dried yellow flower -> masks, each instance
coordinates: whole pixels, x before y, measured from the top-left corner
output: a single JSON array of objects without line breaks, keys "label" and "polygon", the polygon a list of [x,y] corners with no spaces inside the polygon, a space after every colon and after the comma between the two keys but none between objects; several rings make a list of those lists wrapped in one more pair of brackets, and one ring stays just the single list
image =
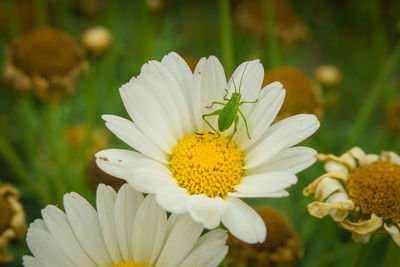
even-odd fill
[{"label": "dried yellow flower", "polygon": [[325,168],[327,173],[318,178],[312,183],[304,189],[303,194],[307,196],[314,193],[316,201],[308,205],[308,209],[311,215],[321,218],[329,214],[342,227],[350,231],[354,240],[359,241],[368,242],[372,234],[379,232],[385,232],[391,235],[394,241],[400,246],[400,156],[393,152],[383,152],[379,155],[371,154],[366,154],[360,148],[355,147],[339,157],[330,154],[328,155],[321,154],[317,156],[318,160],[325,162]]},{"label": "dried yellow flower", "polygon": [[24,233],[26,229],[25,218],[25,214],[22,206],[19,201],[19,192],[16,188],[9,185],[4,185],[0,185],[0,251],[0,264],[10,261],[12,258],[7,252],[7,248],[10,241],[17,238],[21,238]]},{"label": "dried yellow flower", "polygon": [[3,78],[8,85],[18,91],[26,91],[33,90],[40,99],[47,100],[52,100],[57,97],[67,95],[72,93],[77,77],[86,69],[87,65],[83,58],[81,51],[77,48],[72,40],[66,35],[53,28],[46,27],[37,29],[23,36],[12,45],[6,54],[6,60],[3,71]]}]

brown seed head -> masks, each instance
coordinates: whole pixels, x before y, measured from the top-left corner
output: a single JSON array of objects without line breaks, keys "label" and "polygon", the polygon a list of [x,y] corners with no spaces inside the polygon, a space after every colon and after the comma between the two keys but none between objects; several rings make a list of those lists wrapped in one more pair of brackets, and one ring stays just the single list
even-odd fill
[{"label": "brown seed head", "polygon": [[[274,21],[276,28],[276,33],[280,41],[285,44],[290,44],[307,38],[307,29],[299,20],[292,6],[286,0],[273,0],[273,9],[275,21]],[[265,21],[263,1],[259,0],[254,1],[238,1],[238,4],[234,8],[234,17],[239,29],[246,33],[251,33],[255,35],[257,39],[264,40],[266,36],[265,25]]]},{"label": "brown seed head", "polygon": [[307,113],[314,114],[319,117],[322,117],[322,107],[320,99],[314,91],[310,81],[304,73],[292,67],[279,67],[266,72],[264,77],[263,86],[265,86],[275,81],[281,82],[286,90],[286,95],[285,100],[277,118],[279,120],[300,113]]},{"label": "brown seed head", "polygon": [[239,240],[231,235],[229,236],[228,243],[230,250],[227,258],[229,263],[236,264],[242,264],[246,266],[278,266],[284,264],[293,264],[301,258],[304,250],[302,245],[297,238],[294,230],[290,223],[285,219],[274,209],[267,207],[258,207],[256,210],[262,218],[267,226],[268,232],[267,238],[265,242],[260,244],[248,244]]},{"label": "brown seed head", "polygon": [[113,176],[105,172],[98,167],[94,159],[89,165],[87,172],[87,181],[90,187],[95,191],[97,188],[99,184],[103,184],[110,185],[114,190],[118,191],[122,185],[126,183],[126,181],[122,179]]},{"label": "brown seed head", "polygon": [[351,173],[347,183],[347,187],[349,191],[349,195],[356,205],[360,206],[362,215],[366,215],[375,214],[381,217],[385,220],[389,220],[394,223],[400,223],[400,165],[388,162],[377,161],[360,168]]},{"label": "brown seed head", "polygon": [[2,197],[4,196],[0,196],[0,215],[1,213],[0,220],[0,234],[9,227],[10,222],[12,217],[12,212],[9,204],[7,200]]},{"label": "brown seed head", "polygon": [[81,53],[72,40],[67,36],[55,29],[49,27],[37,29],[19,39],[13,46],[12,53],[14,64],[28,74],[36,74],[44,77],[48,77],[54,75],[64,75],[71,71],[82,59]]}]

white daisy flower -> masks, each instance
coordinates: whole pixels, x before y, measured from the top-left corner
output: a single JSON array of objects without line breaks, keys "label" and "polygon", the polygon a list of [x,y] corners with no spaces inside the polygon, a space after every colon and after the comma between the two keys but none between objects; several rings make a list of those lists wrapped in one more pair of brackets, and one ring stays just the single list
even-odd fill
[{"label": "white daisy flower", "polygon": [[[195,221],[202,223],[208,229],[216,228],[221,221],[231,233],[245,242],[251,243],[264,242],[266,235],[266,227],[259,215],[239,198],[281,197],[289,195],[284,189],[297,182],[296,174],[314,163],[316,151],[307,147],[292,147],[314,133],[319,127],[319,120],[313,115],[297,115],[271,125],[283,102],[285,91],[279,82],[275,82],[261,89],[264,73],[262,66],[258,59],[240,64],[227,84],[223,67],[216,57],[201,58],[193,74],[183,59],[177,53],[170,53],[159,62],[151,61],[144,65],[139,76],[133,78],[119,89],[126,109],[133,121],[111,115],[103,115],[107,127],[118,137],[138,152],[119,149],[104,150],[96,154],[98,166],[109,174],[124,179],[138,191],[155,194],[159,204],[168,211],[180,214],[189,213]],[[225,89],[229,91],[228,98],[235,92],[235,86],[241,94],[241,101],[256,101],[239,106],[248,124],[250,139],[247,135],[244,120],[240,117],[237,131],[231,142],[228,141],[234,126],[218,135],[213,132],[201,116],[222,108],[220,104],[209,108],[213,101],[224,102]],[[217,117],[206,117],[217,130]]]},{"label": "white daisy flower", "polygon": [[97,267],[164,267],[185,266],[190,267],[217,266],[224,258],[229,248],[225,244],[227,237],[226,232],[220,229],[211,231],[201,236],[204,227],[199,223],[193,221],[189,215],[172,215],[168,218],[166,213],[157,203],[153,194],[144,198],[142,194],[135,191],[127,184],[121,187],[118,194],[109,186],[101,184],[97,190],[97,211],[82,197],[78,194],[73,192],[65,195],[64,200],[65,213],[55,206],[51,205],[42,210],[43,219],[38,219],[30,225],[27,235],[27,243],[34,256],[23,256],[23,263],[25,267],[70,267],[74,266]]}]

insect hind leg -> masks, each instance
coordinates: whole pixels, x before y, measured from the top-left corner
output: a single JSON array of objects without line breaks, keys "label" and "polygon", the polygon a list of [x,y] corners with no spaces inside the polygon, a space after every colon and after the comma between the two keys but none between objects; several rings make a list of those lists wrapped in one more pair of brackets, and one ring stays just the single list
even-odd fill
[{"label": "insect hind leg", "polygon": [[248,138],[251,139],[249,132],[247,121],[244,115],[240,109],[238,108],[239,113],[241,116],[244,122]]},{"label": "insect hind leg", "polygon": [[207,125],[218,135],[216,136],[220,136],[220,134],[211,124],[206,118],[206,117],[215,116],[220,115],[218,114],[222,111],[220,110],[215,110],[215,111],[207,114],[203,114],[202,117],[202,118]]},{"label": "insect hind leg", "polygon": [[237,127],[239,119],[239,116],[236,116],[234,120],[234,130],[228,141],[227,146],[228,147],[230,142],[231,142],[232,139],[234,135],[237,131]]}]

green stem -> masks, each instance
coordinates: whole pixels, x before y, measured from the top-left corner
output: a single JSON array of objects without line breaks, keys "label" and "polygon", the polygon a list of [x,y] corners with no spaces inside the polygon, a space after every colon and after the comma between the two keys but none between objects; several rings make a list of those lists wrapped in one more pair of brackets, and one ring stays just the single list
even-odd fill
[{"label": "green stem", "polygon": [[222,53],[226,68],[226,73],[228,77],[232,74],[234,66],[234,50],[233,46],[231,18],[230,7],[230,0],[219,0],[219,4],[220,26],[221,35]]},{"label": "green stem", "polygon": [[348,140],[344,149],[348,148],[355,145],[364,130],[373,111],[384,89],[387,82],[394,70],[400,60],[400,40],[396,45],[388,59],[378,75],[371,88],[367,96],[356,117],[353,130],[350,134]]},{"label": "green stem", "polygon": [[390,148],[390,150],[395,152],[399,154],[400,152],[400,137],[394,144],[392,148]]},{"label": "green stem", "polygon": [[4,134],[0,134],[0,154],[7,163],[10,168],[12,169],[16,176],[20,181],[20,183],[24,185],[33,193],[37,195],[42,202],[42,203],[46,203],[48,200],[48,196],[44,189],[39,186],[35,185],[35,182],[32,176],[28,174],[27,168],[24,163],[10,143],[8,139]]},{"label": "green stem", "polygon": [[47,25],[49,21],[48,22],[48,18],[47,13],[48,15],[47,8],[47,1],[45,0],[34,0],[35,9],[36,15],[37,13],[38,25],[43,26]]},{"label": "green stem", "polygon": [[386,250],[388,252],[386,252],[382,266],[383,267],[388,267],[397,266],[397,265],[400,261],[400,249],[399,245],[394,242],[390,236],[389,239],[389,243]]},{"label": "green stem", "polygon": [[396,266],[400,261],[400,256],[399,258],[400,252],[400,247],[393,241],[391,237],[388,237],[388,241],[389,241],[387,246],[386,251],[382,265],[382,267],[389,267]]},{"label": "green stem", "polygon": [[5,7],[7,14],[7,20],[9,28],[8,30],[12,38],[17,38],[20,32],[20,29],[17,21],[16,12],[15,1],[11,0],[7,0],[6,2],[5,0]]},{"label": "green stem", "polygon": [[356,267],[361,267],[365,266],[363,264],[365,261],[367,257],[369,249],[370,249],[372,242],[372,240],[368,240],[370,241],[366,244],[361,244],[357,250],[357,251],[353,259],[353,262],[351,266]]},{"label": "green stem", "polygon": [[96,82],[97,70],[95,69],[94,68],[90,74],[89,72],[86,82],[88,90],[87,91],[87,104],[88,102],[87,118],[86,125],[87,129],[85,141],[84,146],[83,145],[85,152],[85,157],[83,158],[87,159],[93,156],[94,155],[90,155],[91,145],[92,147],[93,142],[94,130],[96,118],[96,90],[97,86]]},{"label": "green stem", "polygon": [[272,0],[265,0],[263,1],[264,15],[264,24],[266,28],[267,40],[267,47],[268,53],[267,62],[269,62],[269,67],[272,68],[276,67],[280,65],[280,56],[279,47],[276,34],[274,10]]},{"label": "green stem", "polygon": [[370,30],[374,36],[372,44],[372,51],[373,51],[371,56],[374,60],[375,64],[380,65],[383,57],[386,50],[386,43],[385,28],[380,13],[380,7],[381,3],[380,0],[371,0],[366,4],[368,4],[370,15]]},{"label": "green stem", "polygon": [[151,59],[152,58],[153,48],[153,34],[152,27],[149,10],[148,9],[146,5],[145,0],[141,0],[140,3],[140,11],[139,18],[140,18],[139,22],[140,50],[138,51],[141,51],[142,61],[145,62]]},{"label": "green stem", "polygon": [[48,143],[50,151],[51,160],[56,167],[55,169],[55,173],[52,174],[49,183],[54,184],[55,194],[52,194],[52,202],[58,202],[61,196],[65,194],[67,190],[66,182],[68,178],[65,176],[66,174],[63,170],[64,166],[62,156],[63,158],[62,152],[60,148],[60,144],[57,138],[59,135],[56,125],[58,112],[57,106],[51,103],[44,105],[44,114],[46,121],[46,135],[47,133],[46,139]]}]

